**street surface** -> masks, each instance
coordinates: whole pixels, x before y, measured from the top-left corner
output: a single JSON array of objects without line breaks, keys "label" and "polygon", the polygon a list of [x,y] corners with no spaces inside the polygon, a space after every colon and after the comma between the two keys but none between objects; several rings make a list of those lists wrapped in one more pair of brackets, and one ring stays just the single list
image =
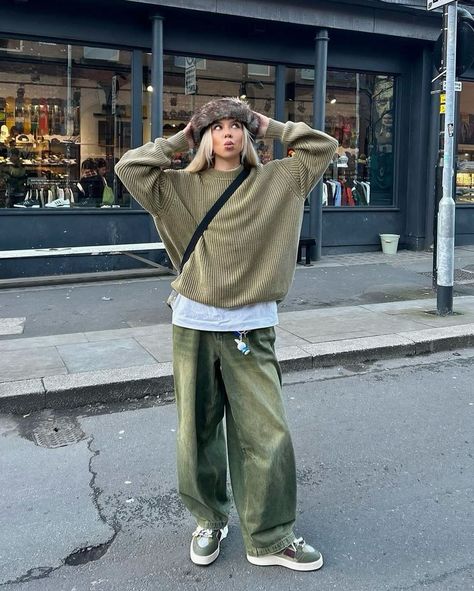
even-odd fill
[{"label": "street surface", "polygon": [[326,565],[317,573],[299,573],[276,567],[255,567],[246,562],[235,511],[218,562],[207,568],[192,565],[187,554],[194,524],[177,497],[175,477],[175,404],[159,405],[151,399],[108,406],[100,405],[71,412],[45,411],[27,416],[0,416],[0,472],[3,486],[0,510],[0,589],[7,591],[216,591],[316,589],[322,591],[468,591],[474,589],[473,532],[473,477],[474,349],[285,375],[284,397],[296,449],[299,491],[297,533],[322,550]]},{"label": "street surface", "polygon": [[[166,302],[170,289],[171,275],[155,278],[121,280],[41,287],[28,287],[0,290],[0,318],[23,318],[24,329],[18,338],[135,327],[171,322],[171,314]],[[358,305],[434,297],[431,276],[419,272],[420,264],[407,262],[403,267],[398,263],[355,264],[336,267],[298,267],[295,274],[295,280],[287,296],[279,308],[280,312],[298,311],[326,307]],[[454,295],[474,295],[474,279],[472,283],[455,286]],[[430,269],[429,259],[422,268]]]}]

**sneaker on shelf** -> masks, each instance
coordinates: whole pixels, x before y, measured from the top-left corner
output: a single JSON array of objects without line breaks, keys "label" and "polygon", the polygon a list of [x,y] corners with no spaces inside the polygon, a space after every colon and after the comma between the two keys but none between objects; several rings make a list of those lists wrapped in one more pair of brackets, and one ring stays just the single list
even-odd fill
[{"label": "sneaker on shelf", "polygon": [[193,532],[190,550],[190,555],[192,562],[198,565],[208,565],[216,560],[220,552],[220,543],[222,539],[226,538],[228,531],[228,525],[221,529],[207,529],[199,527]]},{"label": "sneaker on shelf", "polygon": [[14,204],[14,207],[21,208],[40,208],[40,203],[38,200],[26,199],[22,202]]},{"label": "sneaker on shelf", "polygon": [[260,566],[272,566],[279,565],[293,570],[302,571],[310,571],[320,569],[323,565],[323,559],[321,554],[311,546],[305,543],[302,537],[294,540],[289,546],[277,553],[260,556],[253,556],[247,555],[247,558],[250,563]]},{"label": "sneaker on shelf", "polygon": [[71,200],[67,199],[58,198],[49,203],[45,204],[45,207],[57,208],[62,207],[70,207],[70,201]]}]

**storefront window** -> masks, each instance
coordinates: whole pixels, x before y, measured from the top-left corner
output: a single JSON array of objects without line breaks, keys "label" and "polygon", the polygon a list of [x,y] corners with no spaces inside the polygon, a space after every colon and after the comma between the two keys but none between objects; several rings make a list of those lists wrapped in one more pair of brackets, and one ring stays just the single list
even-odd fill
[{"label": "storefront window", "polygon": [[[246,64],[224,61],[195,58],[193,62],[187,57],[166,55],[164,59],[163,133],[166,138],[185,128],[195,110],[211,100],[219,97],[234,96],[245,97],[253,109],[274,118],[274,88],[275,74],[274,67],[258,64]],[[150,97],[153,90],[150,83],[151,56],[147,54],[144,81],[144,142],[151,140]],[[256,145],[260,160],[264,163],[273,158],[273,142],[266,140],[258,140]],[[196,92],[187,94],[191,87],[186,87],[186,67],[190,62],[195,69],[196,83]],[[172,168],[185,168],[194,154],[188,151],[176,155],[172,163]]]},{"label": "storefront window", "polygon": [[456,183],[456,202],[464,204],[474,204],[474,82],[463,82],[463,87],[460,97],[458,137],[458,153]]},{"label": "storefront window", "polygon": [[[339,146],[336,156],[324,175],[324,185],[323,202],[325,206],[343,207],[388,206],[393,205],[393,136],[394,76],[335,71],[329,70],[327,77],[326,116],[325,131],[339,141]],[[305,122],[313,126],[313,97],[314,69],[289,69],[287,74],[286,97],[287,117],[291,120]]]},{"label": "storefront window", "polygon": [[130,201],[124,197],[113,171],[114,164],[130,146],[130,53],[119,50],[66,45],[62,44],[3,39],[0,45],[0,208],[14,208],[18,210],[44,210],[96,208],[102,209],[127,207]]}]

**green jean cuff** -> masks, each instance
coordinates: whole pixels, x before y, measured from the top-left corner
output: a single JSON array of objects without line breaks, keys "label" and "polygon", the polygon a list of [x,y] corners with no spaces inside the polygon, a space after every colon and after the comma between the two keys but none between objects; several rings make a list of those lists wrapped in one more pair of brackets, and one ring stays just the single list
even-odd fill
[{"label": "green jean cuff", "polygon": [[265,548],[249,547],[246,548],[247,554],[251,556],[262,556],[270,554],[274,554],[279,552],[291,544],[295,539],[296,535],[292,532],[279,541]]},{"label": "green jean cuff", "polygon": [[200,527],[204,529],[222,529],[229,523],[226,521],[213,521],[215,522],[207,521],[198,521],[197,523],[198,527]]}]

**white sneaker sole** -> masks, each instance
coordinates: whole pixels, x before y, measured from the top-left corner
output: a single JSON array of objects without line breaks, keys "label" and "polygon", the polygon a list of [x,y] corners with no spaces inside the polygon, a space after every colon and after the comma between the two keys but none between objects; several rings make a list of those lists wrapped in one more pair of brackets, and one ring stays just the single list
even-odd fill
[{"label": "white sneaker sole", "polygon": [[299,571],[312,571],[320,569],[323,565],[323,560],[322,555],[318,561],[307,563],[300,563],[292,561],[279,556],[269,554],[271,555],[258,556],[258,557],[247,555],[247,560],[251,563],[258,566],[282,566],[289,569]]},{"label": "white sneaker sole", "polygon": [[193,544],[191,540],[190,553],[190,557],[192,562],[197,565],[204,566],[208,565],[214,562],[218,558],[220,551],[220,544],[222,540],[226,538],[228,533],[228,526],[226,525],[222,530],[222,535],[218,546],[216,550],[213,554],[206,556],[202,556],[194,553],[193,548]]}]

